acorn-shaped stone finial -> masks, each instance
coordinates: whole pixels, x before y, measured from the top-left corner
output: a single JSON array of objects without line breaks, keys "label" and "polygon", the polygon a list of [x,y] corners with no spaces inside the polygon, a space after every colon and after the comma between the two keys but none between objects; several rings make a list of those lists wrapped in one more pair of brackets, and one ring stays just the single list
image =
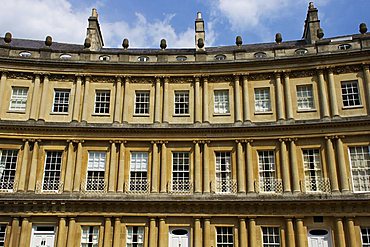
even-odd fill
[{"label": "acorn-shaped stone finial", "polygon": [[282,34],[280,33],[276,33],[275,38],[276,43],[280,44],[282,41]]},{"label": "acorn-shaped stone finial", "polygon": [[129,41],[126,37],[124,40],[123,38],[122,46],[125,50],[128,49],[129,45]]},{"label": "acorn-shaped stone finial", "polygon": [[160,48],[163,50],[167,48],[167,46],[166,39],[161,39],[160,44]]},{"label": "acorn-shaped stone finial", "polygon": [[324,37],[324,32],[322,28],[319,28],[317,31],[317,36],[320,40],[321,39]]},{"label": "acorn-shaped stone finial", "polygon": [[10,43],[12,40],[12,34],[9,32],[8,31],[5,35],[4,39],[5,43]]},{"label": "acorn-shaped stone finial", "polygon": [[359,26],[359,30],[361,34],[364,34],[368,31],[366,23],[361,23]]},{"label": "acorn-shaped stone finial", "polygon": [[52,37],[51,36],[47,36],[45,40],[45,45],[50,47],[52,44]]},{"label": "acorn-shaped stone finial", "polygon": [[238,47],[239,45],[239,47],[243,44],[242,37],[241,36],[237,36],[236,38],[236,42],[235,42]]},{"label": "acorn-shaped stone finial", "polygon": [[199,38],[197,42],[197,44],[199,48],[203,48],[204,46],[204,40],[201,38]]},{"label": "acorn-shaped stone finial", "polygon": [[90,48],[91,46],[91,40],[88,38],[86,38],[84,42],[84,48]]}]

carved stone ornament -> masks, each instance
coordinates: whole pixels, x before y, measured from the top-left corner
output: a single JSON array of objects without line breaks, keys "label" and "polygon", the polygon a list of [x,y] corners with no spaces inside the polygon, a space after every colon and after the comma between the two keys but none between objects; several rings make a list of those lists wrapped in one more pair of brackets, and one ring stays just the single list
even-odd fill
[{"label": "carved stone ornament", "polygon": [[311,77],[315,76],[317,74],[316,70],[304,70],[300,71],[293,71],[289,73],[289,77],[292,78],[296,78]]},{"label": "carved stone ornament", "polygon": [[358,72],[362,70],[362,66],[359,64],[357,65],[352,65],[340,66],[333,68],[332,69],[333,73],[336,74],[353,73]]},{"label": "carved stone ornament", "polygon": [[210,76],[209,78],[209,82],[232,82],[234,81],[234,77],[231,75],[223,75],[219,76]]},{"label": "carved stone ornament", "polygon": [[75,80],[75,76],[73,75],[68,75],[56,74],[52,74],[49,76],[49,80],[57,81],[62,82],[73,82]]},{"label": "carved stone ornament", "polygon": [[105,76],[92,76],[91,79],[92,83],[93,82],[113,83],[117,80],[116,79],[115,77]]},{"label": "carved stone ornament", "polygon": [[31,73],[17,72],[9,72],[7,78],[10,79],[23,79],[32,80],[34,77],[35,76]]},{"label": "carved stone ornament", "polygon": [[154,78],[152,77],[132,77],[130,83],[147,83],[151,84],[154,83]]},{"label": "carved stone ornament", "polygon": [[194,79],[191,77],[171,77],[171,83],[192,83]]},{"label": "carved stone ornament", "polygon": [[273,78],[273,75],[270,73],[259,73],[257,74],[252,74],[248,75],[248,80],[253,81],[269,80]]}]

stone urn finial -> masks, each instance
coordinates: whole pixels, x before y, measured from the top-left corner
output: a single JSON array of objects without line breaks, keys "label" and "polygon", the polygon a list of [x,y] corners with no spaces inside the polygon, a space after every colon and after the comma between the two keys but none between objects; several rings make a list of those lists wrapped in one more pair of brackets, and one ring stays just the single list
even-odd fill
[{"label": "stone urn finial", "polygon": [[160,48],[163,50],[167,48],[167,44],[166,39],[161,39],[160,44]]},{"label": "stone urn finial", "polygon": [[201,38],[199,38],[197,42],[198,47],[202,49],[204,46],[204,40]]},{"label": "stone urn finial", "polygon": [[309,2],[309,9],[314,9],[315,7],[314,8],[314,3],[313,2]]},{"label": "stone urn finial", "polygon": [[90,48],[91,46],[91,40],[88,38],[86,38],[84,42],[84,48]]},{"label": "stone urn finial", "polygon": [[275,38],[276,43],[279,44],[281,43],[283,39],[282,38],[282,34],[280,33],[276,33]]},{"label": "stone urn finial", "polygon": [[12,40],[12,34],[9,32],[8,31],[5,35],[4,39],[5,43],[9,44]]},{"label": "stone urn finial", "polygon": [[52,45],[52,37],[51,36],[47,36],[45,40],[45,45],[49,47]]},{"label": "stone urn finial", "polygon": [[368,30],[367,27],[366,23],[361,23],[359,26],[359,30],[361,34],[363,34],[367,33]]},{"label": "stone urn finial", "polygon": [[125,50],[128,49],[129,45],[129,40],[126,38],[124,38],[122,44],[122,46]]},{"label": "stone urn finial", "polygon": [[236,42],[235,42],[238,47],[242,46],[243,43],[242,38],[241,36],[237,36],[236,38]]}]

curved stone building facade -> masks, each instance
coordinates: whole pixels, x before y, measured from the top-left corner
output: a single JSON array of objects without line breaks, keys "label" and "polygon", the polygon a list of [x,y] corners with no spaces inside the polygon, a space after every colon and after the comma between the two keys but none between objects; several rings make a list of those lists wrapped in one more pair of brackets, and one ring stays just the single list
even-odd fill
[{"label": "curved stone building facade", "polygon": [[199,12],[195,22],[195,49],[167,49],[163,41],[160,49],[130,49],[126,40],[122,49],[104,48],[96,10],[90,16],[85,45],[64,44],[55,42],[16,39],[7,34],[0,42],[0,155],[0,246],[16,247],[33,246],[88,246],[117,247],[121,246],[172,247],[276,246],[297,247],[335,246],[342,247],[370,246],[370,72],[370,38],[365,25],[361,25],[360,34],[324,39],[316,8],[310,3],[302,40],[284,42],[277,34],[276,43],[244,45],[239,38],[236,46],[205,47],[204,20]]}]

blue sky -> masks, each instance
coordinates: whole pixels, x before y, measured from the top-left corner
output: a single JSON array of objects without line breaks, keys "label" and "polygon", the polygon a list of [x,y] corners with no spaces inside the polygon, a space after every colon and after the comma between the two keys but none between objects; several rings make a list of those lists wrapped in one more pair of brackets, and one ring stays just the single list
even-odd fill
[{"label": "blue sky", "polygon": [[[296,40],[301,38],[309,0],[185,0],[179,1],[171,0],[30,0],[14,0],[2,2],[2,14],[0,18],[0,34],[10,31],[17,38],[39,39],[43,40],[47,35],[51,35],[55,41],[82,44],[86,33],[87,21],[93,7],[97,8],[105,42],[105,47],[120,47],[123,38],[129,38],[131,47],[151,47],[158,48],[161,38],[167,39],[168,47],[194,47],[194,22],[197,12],[201,11],[206,24],[206,46],[234,45],[236,35],[242,35],[244,44],[249,43],[274,42],[275,33],[281,32],[284,40]],[[348,34],[358,33],[358,25],[362,22],[368,23],[370,30],[370,0],[317,0],[313,2],[319,10],[319,17],[326,37],[330,37]]]}]

